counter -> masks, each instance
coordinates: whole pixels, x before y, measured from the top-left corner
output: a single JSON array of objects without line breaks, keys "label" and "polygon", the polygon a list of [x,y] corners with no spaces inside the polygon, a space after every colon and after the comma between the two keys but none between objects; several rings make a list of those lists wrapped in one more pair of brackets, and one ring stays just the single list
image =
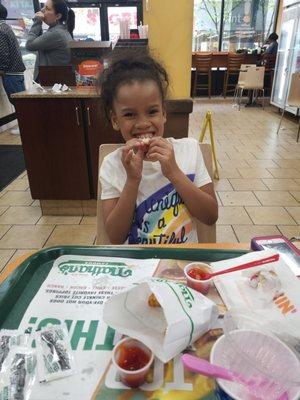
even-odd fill
[{"label": "counter", "polygon": [[[213,52],[212,55],[212,63],[211,67],[214,68],[226,68],[227,66],[227,61],[229,53],[230,52]],[[245,64],[256,64],[260,59],[260,55],[254,54],[245,54]],[[193,52],[192,55],[192,67],[194,67],[195,59],[196,54],[201,54],[201,52]]]},{"label": "counter", "polygon": [[62,92],[55,92],[51,90],[51,87],[45,87],[45,92],[35,86],[34,86],[28,90],[21,92],[13,94],[11,98],[18,99],[34,99],[38,98],[41,99],[49,98],[47,99],[62,98],[99,98],[99,94],[95,88],[90,86],[74,87],[70,87],[69,90]]},{"label": "counter", "polygon": [[[16,109],[32,198],[41,200],[43,214],[55,214],[84,215],[84,209],[91,201],[91,209],[87,211],[86,215],[94,215],[96,208],[96,204],[98,176],[98,160],[99,146],[104,143],[123,143],[122,135],[112,129],[111,125],[105,120],[101,106],[100,97],[95,87],[71,87],[69,91],[61,93],[54,93],[48,87],[44,93],[34,87],[27,91],[17,93],[12,96]],[[165,136],[179,138],[188,137],[188,129],[189,115],[192,111],[193,103],[191,99],[184,100],[170,100],[166,102],[167,116],[168,121],[165,128]],[[67,201],[66,205],[62,201]]]}]

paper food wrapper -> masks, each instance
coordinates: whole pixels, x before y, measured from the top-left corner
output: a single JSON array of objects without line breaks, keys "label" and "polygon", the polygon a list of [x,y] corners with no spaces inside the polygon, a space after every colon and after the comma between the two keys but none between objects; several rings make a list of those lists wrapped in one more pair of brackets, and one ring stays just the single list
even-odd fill
[{"label": "paper food wrapper", "polygon": [[[284,261],[281,256],[278,261],[260,266],[219,276],[214,278],[214,282],[225,304],[229,310],[233,309],[237,309],[252,318],[257,320],[258,324],[264,328],[276,334],[284,340],[289,342],[294,348],[299,347],[300,354],[300,282]],[[211,266],[214,272],[222,270],[251,261],[267,257],[277,253],[270,250],[252,252],[237,258],[211,263]],[[252,282],[254,275],[258,276],[258,282]]]},{"label": "paper food wrapper", "polygon": [[[103,319],[110,326],[117,330],[119,333],[124,334],[139,340],[151,349],[156,356],[163,362],[167,362],[196,340],[203,334],[209,330],[212,325],[216,322],[218,315],[217,306],[210,300],[201,294],[187,287],[183,284],[163,279],[151,278],[141,283],[127,291],[117,295],[108,300],[104,307]],[[150,307],[148,303],[148,299],[152,292],[162,307]]]}]

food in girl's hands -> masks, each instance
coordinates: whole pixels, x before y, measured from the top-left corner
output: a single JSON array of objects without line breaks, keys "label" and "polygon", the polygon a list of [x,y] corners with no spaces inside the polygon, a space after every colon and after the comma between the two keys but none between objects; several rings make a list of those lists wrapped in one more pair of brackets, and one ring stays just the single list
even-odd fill
[{"label": "food in girl's hands", "polygon": [[149,297],[148,300],[148,305],[151,307],[161,307],[161,306],[156,297],[153,292]]},{"label": "food in girl's hands", "polygon": [[142,141],[145,145],[149,145],[150,143],[150,138],[148,137],[143,138],[141,139]]},{"label": "food in girl's hands", "polygon": [[144,145],[144,152],[146,156],[147,158],[148,156],[148,152],[150,143],[150,139],[152,138],[148,137],[142,137],[141,139]]}]

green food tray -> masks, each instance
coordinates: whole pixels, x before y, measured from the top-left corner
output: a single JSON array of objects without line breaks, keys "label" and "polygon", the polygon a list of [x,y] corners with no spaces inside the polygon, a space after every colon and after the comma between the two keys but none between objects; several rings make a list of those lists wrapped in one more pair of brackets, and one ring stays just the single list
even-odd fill
[{"label": "green food tray", "polygon": [[196,261],[213,262],[240,256],[248,252],[245,250],[196,249],[188,248],[180,248],[126,247],[122,246],[116,247],[109,246],[105,247],[100,247],[92,246],[88,247],[76,246],[62,246],[60,247],[53,247],[41,250],[33,254],[18,266],[6,279],[0,286],[0,328],[13,329],[17,329],[27,308],[43,282],[46,278],[55,260],[62,255],[94,256],[119,257],[141,259],[151,258],[187,260]]}]

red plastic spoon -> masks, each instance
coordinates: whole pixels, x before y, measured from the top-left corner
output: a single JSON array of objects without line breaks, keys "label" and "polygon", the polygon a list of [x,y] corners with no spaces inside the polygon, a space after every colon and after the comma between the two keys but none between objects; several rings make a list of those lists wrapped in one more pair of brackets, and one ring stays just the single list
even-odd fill
[{"label": "red plastic spoon", "polygon": [[199,280],[207,280],[212,278],[216,276],[228,273],[245,269],[250,268],[261,265],[277,261],[279,260],[279,254],[276,254],[262,259],[256,260],[243,264],[224,270],[212,273],[206,272],[200,272],[201,279]]}]

